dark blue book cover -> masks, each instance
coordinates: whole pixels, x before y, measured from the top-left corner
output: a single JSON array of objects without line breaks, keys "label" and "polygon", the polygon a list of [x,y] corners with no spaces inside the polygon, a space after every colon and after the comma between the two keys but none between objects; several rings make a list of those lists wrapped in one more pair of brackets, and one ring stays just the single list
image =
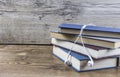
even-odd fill
[{"label": "dark blue book cover", "polygon": [[[78,53],[72,51],[70,55],[81,61],[85,61],[86,60],[89,61],[90,60],[89,57],[82,55],[82,54],[78,54]],[[111,66],[111,67],[103,67],[103,68],[97,68],[97,69],[79,70],[75,68],[74,66],[68,66],[74,69],[74,70],[78,72],[86,72],[86,71],[96,71],[96,70],[110,69],[110,68],[114,68],[117,67],[117,65],[116,66]],[[58,47],[63,50],[64,52],[68,53],[69,51],[68,49],[62,47],[56,46],[56,47]],[[64,60],[60,58],[60,57],[53,53],[54,56],[56,56],[57,58],[64,62]],[[113,57],[113,58],[117,58],[117,56],[116,57]],[[117,63],[118,63],[118,60]],[[111,58],[112,58],[112,57]]]},{"label": "dark blue book cover", "polygon": [[[76,58],[77,59],[82,61],[83,60],[89,60],[89,58],[87,56],[77,53],[73,51],[71,51],[70,55]],[[68,53],[70,50],[67,49],[62,47],[58,47],[61,48],[64,52]]]},{"label": "dark blue book cover", "polygon": [[[98,31],[107,32],[120,33],[120,28],[113,28],[107,27],[95,26],[89,25],[83,30],[94,31]],[[80,30],[81,29],[83,25],[71,24],[62,24],[58,27],[60,28],[63,29],[61,28],[68,29],[73,29]]]}]

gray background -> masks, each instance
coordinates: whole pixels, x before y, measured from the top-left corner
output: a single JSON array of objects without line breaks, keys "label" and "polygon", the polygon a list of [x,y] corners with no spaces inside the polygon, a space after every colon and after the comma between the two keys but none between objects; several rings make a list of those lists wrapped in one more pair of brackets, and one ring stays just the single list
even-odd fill
[{"label": "gray background", "polygon": [[120,28],[120,19],[120,0],[0,0],[0,44],[3,43],[8,43],[15,44],[13,43],[24,44],[50,44],[50,31],[53,30],[57,30],[58,25],[62,23],[67,23],[86,24],[93,24],[102,26],[106,26]]}]

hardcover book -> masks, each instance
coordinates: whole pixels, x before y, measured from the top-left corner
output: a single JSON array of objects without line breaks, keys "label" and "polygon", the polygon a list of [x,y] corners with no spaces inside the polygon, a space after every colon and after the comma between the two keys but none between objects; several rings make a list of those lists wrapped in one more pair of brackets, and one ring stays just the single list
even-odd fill
[{"label": "hardcover book", "polygon": [[[89,25],[84,29],[83,34],[84,35],[96,36],[105,37],[109,37],[116,38],[120,38],[120,28],[111,28],[107,27],[95,26],[91,26]],[[76,34],[79,34],[81,29],[83,25],[71,24],[61,24],[59,27],[62,33]]]},{"label": "hardcover book", "polygon": [[[79,72],[86,71],[95,70],[99,70],[104,69],[113,68],[117,66],[117,62],[118,58],[116,57],[102,59],[98,59],[94,60],[94,64],[93,67],[88,66],[87,64],[89,60],[90,59],[86,56],[73,52],[71,52],[71,57],[70,62],[73,64],[69,67],[71,67],[75,70]],[[67,50],[67,49],[55,46],[53,46],[53,54],[62,61],[66,61],[65,60],[68,55],[69,50]]]},{"label": "hardcover book", "polygon": [[[109,48],[119,48],[120,46],[120,39],[115,38],[111,38],[99,37],[87,36],[83,36],[82,38],[85,44],[88,44],[98,46]],[[78,36],[79,35],[66,34],[58,32],[51,32],[51,37],[54,38],[55,38],[68,41],[75,41],[75,40]],[[78,43],[81,43],[81,39],[80,40],[79,38]]]},{"label": "hardcover book", "polygon": [[[96,46],[85,44],[86,49],[88,50],[91,56],[95,59],[108,57],[115,56],[120,56],[120,48],[113,49],[102,47]],[[61,40],[54,38],[52,38],[51,43],[54,45],[62,47],[67,49],[70,50],[70,49],[74,52],[81,53],[79,54],[87,55],[88,53],[88,51],[87,53],[81,43],[74,44],[74,43],[69,41]]]}]

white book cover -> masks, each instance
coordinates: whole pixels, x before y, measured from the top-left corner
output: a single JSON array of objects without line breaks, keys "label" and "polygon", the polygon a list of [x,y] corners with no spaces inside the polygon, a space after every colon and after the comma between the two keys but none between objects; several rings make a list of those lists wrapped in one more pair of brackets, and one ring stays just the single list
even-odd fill
[{"label": "white book cover", "polygon": [[[101,58],[115,56],[119,56],[120,54],[120,48],[117,48],[113,49],[101,47],[89,45],[86,45],[86,48],[89,52],[92,57],[96,59]],[[61,40],[54,38],[52,38],[51,43],[58,46],[68,49],[71,49],[72,51],[80,53],[86,55],[89,53],[87,52],[86,52],[82,45],[78,44],[74,44],[73,42]]]}]

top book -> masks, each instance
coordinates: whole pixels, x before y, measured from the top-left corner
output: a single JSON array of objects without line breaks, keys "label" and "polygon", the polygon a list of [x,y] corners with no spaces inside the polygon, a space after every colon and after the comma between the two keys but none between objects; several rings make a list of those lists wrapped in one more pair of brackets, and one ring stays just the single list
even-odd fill
[{"label": "top book", "polygon": [[[107,27],[95,26],[89,25],[87,26],[86,27],[83,32],[83,35],[98,36],[105,37],[120,38],[120,28],[113,28]],[[71,24],[62,24],[58,27],[62,30],[60,31],[64,33],[75,34],[79,34],[80,31],[83,25]]]}]

